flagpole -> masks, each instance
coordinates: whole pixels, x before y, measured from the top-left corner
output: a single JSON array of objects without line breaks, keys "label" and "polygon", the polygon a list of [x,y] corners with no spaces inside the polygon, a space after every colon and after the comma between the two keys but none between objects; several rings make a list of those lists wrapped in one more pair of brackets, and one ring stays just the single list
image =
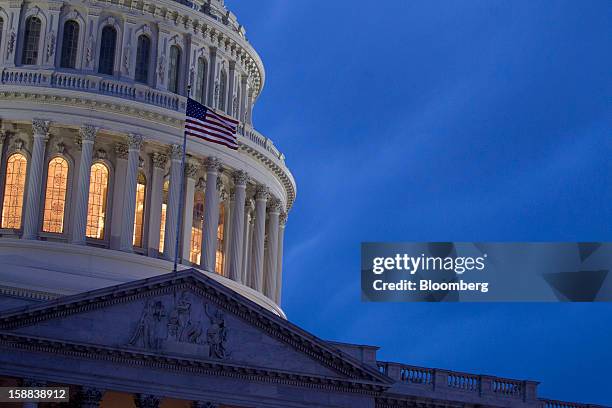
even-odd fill
[{"label": "flagpole", "polygon": [[[175,253],[173,269],[173,273],[177,274],[178,270],[179,251],[180,233],[180,229],[182,217],[181,211],[185,209],[183,209],[184,203],[184,195],[185,173],[186,156],[187,136],[187,132],[183,128],[183,145],[182,149],[181,170],[181,180],[179,202],[179,213],[177,217],[176,234],[175,249]],[[187,92],[188,100],[190,97],[191,89],[191,85],[187,85]]]}]

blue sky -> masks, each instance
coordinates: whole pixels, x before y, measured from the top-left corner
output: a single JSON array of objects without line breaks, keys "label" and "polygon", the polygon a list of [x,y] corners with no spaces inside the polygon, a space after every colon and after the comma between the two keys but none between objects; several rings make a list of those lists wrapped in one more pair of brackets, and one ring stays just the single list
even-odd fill
[{"label": "blue sky", "polygon": [[380,345],[379,358],[412,364],[541,381],[540,396],[612,405],[609,371],[612,361],[612,304],[361,304],[359,286],[361,241],[610,241],[612,218],[612,1],[583,1],[440,1],[392,0],[377,3],[361,0],[308,1],[304,0],[227,0],[267,67],[267,84],[255,110],[255,125],[283,151],[298,183],[298,198],[289,218],[285,244],[283,307],[292,321],[324,339]]}]

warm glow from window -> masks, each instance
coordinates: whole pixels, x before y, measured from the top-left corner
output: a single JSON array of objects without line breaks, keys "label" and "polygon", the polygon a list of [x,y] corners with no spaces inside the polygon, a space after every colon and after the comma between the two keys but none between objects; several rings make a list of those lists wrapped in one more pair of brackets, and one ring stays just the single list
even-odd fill
[{"label": "warm glow from window", "polygon": [[218,274],[223,275],[223,271],[225,259],[224,247],[225,237],[225,222],[225,207],[221,203],[219,211],[219,221],[217,231],[217,246],[215,268],[215,272]]},{"label": "warm glow from window", "polygon": [[162,204],[161,219],[160,232],[160,236],[159,253],[163,253],[164,249],[165,239],[165,232],[166,220],[167,208],[168,198],[169,186],[169,182],[170,181],[166,180],[163,185]]},{"label": "warm glow from window", "polygon": [[97,239],[104,239],[105,223],[109,174],[107,166],[101,163],[94,163],[91,168],[90,183],[88,205],[88,214],[86,232],[86,237]]},{"label": "warm glow from window", "polygon": [[190,261],[194,264],[201,264],[202,240],[202,236],[204,216],[205,197],[204,192],[198,191],[195,193],[193,213],[193,218],[190,248]]},{"label": "warm glow from window", "polygon": [[7,163],[6,178],[2,211],[2,228],[13,229],[20,229],[21,227],[27,167],[27,159],[23,154],[15,153],[8,158]]},{"label": "warm glow from window", "polygon": [[68,163],[64,158],[56,157],[50,161],[48,169],[47,184],[46,188],[43,224],[43,232],[63,234],[65,209],[67,189],[68,173],[69,170]]},{"label": "warm glow from window", "polygon": [[146,185],[146,180],[144,175],[141,172],[138,176],[136,194],[136,199],[135,214],[134,225],[133,246],[135,247],[142,248],[143,244],[143,235],[144,223],[145,207]]}]

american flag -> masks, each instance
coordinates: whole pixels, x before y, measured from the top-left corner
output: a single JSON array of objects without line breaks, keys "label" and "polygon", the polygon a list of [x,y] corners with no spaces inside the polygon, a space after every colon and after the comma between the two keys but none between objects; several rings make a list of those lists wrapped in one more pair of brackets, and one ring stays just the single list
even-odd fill
[{"label": "american flag", "polygon": [[190,98],[189,97],[187,104],[185,127],[185,131],[186,135],[196,137],[214,143],[221,144],[231,149],[238,150],[238,145],[236,136],[237,128],[239,122],[235,120],[217,113],[205,106]]}]

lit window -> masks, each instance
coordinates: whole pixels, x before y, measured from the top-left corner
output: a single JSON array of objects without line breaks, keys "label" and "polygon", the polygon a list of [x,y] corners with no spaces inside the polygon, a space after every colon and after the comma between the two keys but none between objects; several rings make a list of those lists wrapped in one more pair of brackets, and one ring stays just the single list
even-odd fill
[{"label": "lit window", "polygon": [[164,250],[165,238],[166,216],[167,212],[168,195],[169,189],[169,182],[170,181],[166,180],[163,185],[162,208],[161,216],[160,235],[160,239],[159,252],[162,254]]},{"label": "lit window", "polygon": [[170,57],[169,78],[168,91],[175,93],[179,93],[179,86],[181,51],[178,46],[175,45],[170,48]]},{"label": "lit window", "polygon": [[217,231],[217,248],[216,253],[215,272],[218,274],[223,275],[223,271],[225,259],[224,247],[225,237],[225,208],[223,204],[220,204],[219,215],[219,221]]},{"label": "lit window", "polygon": [[227,84],[227,76],[226,72],[222,69],[220,76],[219,102],[218,110],[219,109],[225,112],[226,108],[226,104]]},{"label": "lit window", "polygon": [[6,179],[2,211],[2,228],[17,229],[21,228],[27,168],[27,159],[23,154],[15,153],[8,158],[7,162]]},{"label": "lit window", "polygon": [[195,192],[193,215],[190,249],[190,262],[194,264],[201,264],[202,240],[202,236],[204,216],[205,196],[204,192],[200,191]]},{"label": "lit window", "polygon": [[149,37],[145,35],[140,35],[138,39],[138,43],[135,72],[135,81],[142,83],[147,83],[149,79],[149,70],[151,50],[151,41]]},{"label": "lit window", "polygon": [[102,74],[112,75],[114,70],[117,36],[116,30],[111,26],[105,26],[102,32],[100,46],[99,67],[98,72]]},{"label": "lit window", "polygon": [[24,38],[22,56],[22,65],[33,65],[37,63],[38,59],[40,37],[42,24],[39,18],[33,16],[26,19]]},{"label": "lit window", "polygon": [[48,169],[47,183],[45,197],[45,204],[43,222],[43,231],[46,232],[59,234],[63,233],[68,175],[69,168],[68,163],[64,158],[56,157],[50,161]]},{"label": "lit window", "polygon": [[144,222],[145,208],[146,186],[146,181],[145,176],[141,173],[139,173],[137,182],[136,197],[135,216],[134,223],[133,246],[135,247],[142,248],[143,244],[143,236]]},{"label": "lit window", "polygon": [[196,89],[195,98],[199,103],[205,104],[206,92],[207,79],[207,75],[208,69],[206,60],[202,57],[198,59],[198,75],[199,83]]},{"label": "lit window", "polygon": [[88,208],[88,214],[86,232],[87,237],[95,239],[104,239],[107,198],[109,175],[109,171],[106,165],[99,163],[92,164],[91,170]]},{"label": "lit window", "polygon": [[79,34],[79,26],[77,22],[73,20],[69,20],[64,25],[61,59],[61,68],[70,68],[75,69],[76,63]]}]

